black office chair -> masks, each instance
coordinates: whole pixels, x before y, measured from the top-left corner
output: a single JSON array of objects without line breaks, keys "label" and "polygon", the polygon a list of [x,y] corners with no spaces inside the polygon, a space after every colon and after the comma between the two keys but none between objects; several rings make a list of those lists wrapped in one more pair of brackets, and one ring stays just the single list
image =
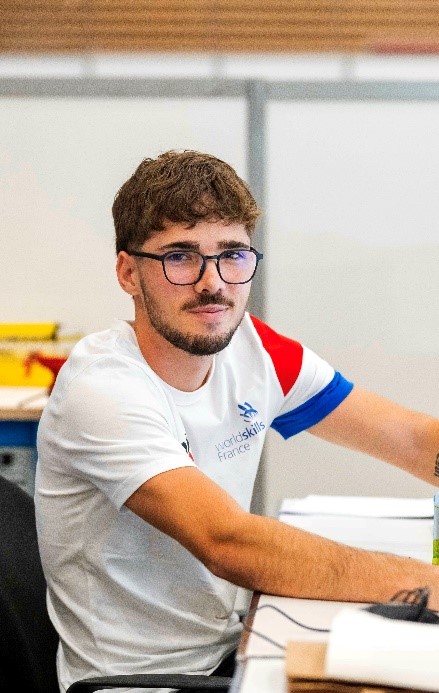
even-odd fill
[{"label": "black office chair", "polygon": [[58,642],[58,637],[49,619],[46,607],[46,585],[40,562],[37,541],[33,500],[27,493],[16,485],[0,476],[0,690],[23,690],[29,693],[59,693],[56,672],[55,659]]},{"label": "black office chair", "polygon": [[[0,691],[23,690],[27,693],[59,693],[56,670],[56,652],[58,644],[58,636],[48,616],[46,605],[46,585],[41,565],[37,540],[34,504],[33,499],[23,490],[13,483],[0,476]],[[231,677],[179,674],[139,674],[88,678],[71,684],[67,693],[90,693],[106,688],[154,688],[165,687],[186,690],[192,688],[200,692],[214,690],[226,693],[231,685]]]}]

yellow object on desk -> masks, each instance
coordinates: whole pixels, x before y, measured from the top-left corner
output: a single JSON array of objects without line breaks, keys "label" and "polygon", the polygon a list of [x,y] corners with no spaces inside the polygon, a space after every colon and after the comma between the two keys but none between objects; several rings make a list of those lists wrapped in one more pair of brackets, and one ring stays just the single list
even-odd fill
[{"label": "yellow object on desk", "polygon": [[0,340],[14,341],[31,341],[52,340],[56,339],[59,326],[58,323],[48,322],[46,323],[0,323]]},{"label": "yellow object on desk", "polygon": [[31,369],[26,369],[24,362],[27,354],[17,350],[0,348],[0,386],[21,386],[44,387],[49,387],[52,381],[52,374],[48,369],[36,363]]}]

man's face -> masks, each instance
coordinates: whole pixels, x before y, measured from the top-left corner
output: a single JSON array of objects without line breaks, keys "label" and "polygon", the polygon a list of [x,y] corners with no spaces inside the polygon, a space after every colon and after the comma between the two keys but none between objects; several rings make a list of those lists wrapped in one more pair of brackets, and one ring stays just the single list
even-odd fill
[{"label": "man's face", "polygon": [[[138,268],[143,312],[142,321],[148,328],[153,330],[174,346],[194,355],[209,355],[219,352],[227,346],[242,319],[248,299],[251,282],[244,284],[227,284],[221,279],[214,260],[207,261],[204,273],[196,284],[184,286],[171,284],[165,277],[161,262],[147,258],[135,258]],[[160,254],[177,250],[195,250],[205,255],[214,255],[231,248],[250,248],[250,239],[243,225],[204,221],[189,229],[181,224],[169,224],[166,229],[146,241],[141,250],[149,253]]]}]

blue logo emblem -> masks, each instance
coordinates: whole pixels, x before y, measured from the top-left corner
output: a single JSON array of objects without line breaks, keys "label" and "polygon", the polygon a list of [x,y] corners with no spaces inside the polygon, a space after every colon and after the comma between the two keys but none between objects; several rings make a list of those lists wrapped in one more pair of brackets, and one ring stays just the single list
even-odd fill
[{"label": "blue logo emblem", "polygon": [[238,404],[238,408],[241,410],[240,414],[246,422],[248,422],[258,414],[257,410],[247,401],[242,404]]}]

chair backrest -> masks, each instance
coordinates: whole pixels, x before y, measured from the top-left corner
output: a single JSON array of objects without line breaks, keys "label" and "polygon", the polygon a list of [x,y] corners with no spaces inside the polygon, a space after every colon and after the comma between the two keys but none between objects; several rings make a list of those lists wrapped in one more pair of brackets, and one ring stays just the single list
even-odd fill
[{"label": "chair backrest", "polygon": [[41,565],[38,547],[33,499],[24,491],[16,485],[0,476],[0,690],[6,690],[5,685],[11,690],[23,689],[28,693],[59,693],[55,666],[58,637],[48,615],[46,605],[46,584]]}]

